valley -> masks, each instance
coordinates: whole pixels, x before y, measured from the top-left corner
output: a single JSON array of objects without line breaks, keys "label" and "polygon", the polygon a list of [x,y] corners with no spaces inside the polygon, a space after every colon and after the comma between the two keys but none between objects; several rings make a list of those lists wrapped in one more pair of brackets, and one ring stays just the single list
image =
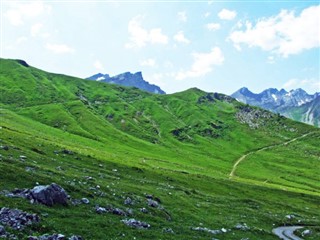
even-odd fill
[{"label": "valley", "polygon": [[[307,226],[313,233],[302,239],[318,239],[320,235],[320,215],[319,211],[320,193],[318,170],[320,155],[320,130],[315,127],[294,121],[262,109],[244,104],[224,94],[210,93],[194,88],[174,94],[158,95],[132,88],[49,73],[16,60],[0,59],[1,94],[0,99],[1,134],[0,165],[0,207],[16,208],[39,215],[41,221],[20,231],[5,226],[5,230],[21,239],[46,234],[62,233],[68,236],[78,235],[88,239],[279,239],[272,232],[273,228],[284,226]],[[9,193],[16,189],[30,189],[38,185],[49,185],[55,183],[64,188],[70,197],[67,206],[57,205],[50,207],[40,204],[31,204],[26,198],[10,197]],[[126,225],[130,218],[147,224],[142,228]],[[88,203],[81,203],[82,198],[88,199]]]}]

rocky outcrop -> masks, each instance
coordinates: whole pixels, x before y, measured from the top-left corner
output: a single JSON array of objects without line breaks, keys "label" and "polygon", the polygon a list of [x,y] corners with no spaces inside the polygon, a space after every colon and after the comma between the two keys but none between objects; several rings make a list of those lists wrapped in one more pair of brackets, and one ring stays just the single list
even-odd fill
[{"label": "rocky outcrop", "polygon": [[31,198],[36,202],[49,206],[53,206],[55,204],[67,205],[68,197],[67,193],[66,192],[63,188],[58,185],[54,183],[50,184],[52,185],[42,186],[37,186],[32,189],[31,188],[30,194]]},{"label": "rocky outcrop", "polygon": [[139,221],[135,219],[126,219],[121,221],[128,226],[140,229],[147,229],[151,227],[150,224],[144,223],[146,222]]},{"label": "rocky outcrop", "polygon": [[10,191],[5,190],[1,192],[0,193],[8,197],[19,197],[29,199],[31,203],[38,203],[43,204],[48,206],[52,206],[55,204],[67,205],[68,200],[68,196],[65,190],[60,186],[54,183],[53,183],[49,185],[42,185],[36,186],[32,189],[16,189],[10,192]]},{"label": "rocky outcrop", "polygon": [[206,232],[213,234],[213,235],[218,234],[226,233],[230,230],[223,228],[216,230],[214,230],[203,227],[192,227],[191,229],[195,231],[199,231]]},{"label": "rocky outcrop", "polygon": [[130,215],[130,212],[126,211],[123,210],[119,208],[115,208],[111,206],[110,206],[106,208],[98,206],[96,206],[95,209],[96,213],[101,214],[106,213],[110,213],[116,215],[125,216]]},{"label": "rocky outcrop", "polygon": [[231,97],[223,94],[217,93],[207,93],[203,96],[199,97],[199,98],[197,102],[198,104],[209,103],[211,102],[212,103],[218,100],[230,103],[234,101],[235,101],[234,98]]},{"label": "rocky outcrop", "polygon": [[261,109],[255,108],[248,106],[240,106],[239,108],[238,106],[238,110],[236,113],[236,118],[237,118],[239,122],[249,125],[250,128],[255,129],[266,125],[265,124],[269,121],[265,121],[272,118],[276,116],[270,112]]},{"label": "rocky outcrop", "polygon": [[78,236],[74,235],[68,238],[65,235],[61,234],[54,234],[52,235],[48,234],[44,234],[46,235],[38,236],[30,236],[29,235],[28,240],[68,240],[66,239],[71,240],[82,240],[84,239],[80,236]]},{"label": "rocky outcrop", "polygon": [[[17,209],[12,209],[4,207],[0,210],[0,223],[16,230],[21,230],[25,228],[25,227],[39,222],[40,218],[35,214],[30,214]],[[3,227],[1,231],[4,231]]]},{"label": "rocky outcrop", "polygon": [[145,91],[157,94],[165,94],[165,92],[159,87],[144,80],[141,72],[137,72],[133,74],[129,72],[127,72],[111,77],[110,78],[109,74],[103,74],[99,73],[88,78],[86,79],[90,80],[99,81],[114,84],[116,84],[129,87],[135,87]]}]

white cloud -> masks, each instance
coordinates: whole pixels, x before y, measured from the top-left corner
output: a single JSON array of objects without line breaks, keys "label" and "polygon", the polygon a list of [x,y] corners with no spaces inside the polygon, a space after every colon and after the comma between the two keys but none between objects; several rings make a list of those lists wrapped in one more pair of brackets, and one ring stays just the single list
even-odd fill
[{"label": "white cloud", "polygon": [[187,13],[184,11],[180,12],[178,12],[178,15],[177,13],[179,21],[184,22],[188,21],[187,20]]},{"label": "white cloud", "polygon": [[153,28],[155,29],[151,29],[149,34],[150,40],[151,43],[166,44],[168,43],[168,37],[162,33],[162,29],[160,28]]},{"label": "white cloud", "polygon": [[209,17],[211,14],[210,12],[206,12],[204,15],[205,18]]},{"label": "white cloud", "polygon": [[213,66],[217,65],[221,65],[224,61],[224,57],[222,52],[220,48],[216,47],[213,47],[209,53],[194,53],[192,54],[194,62],[193,63],[190,69],[186,71],[182,71],[178,72],[175,76],[177,80],[182,80],[186,78],[192,78],[204,76],[213,70]]},{"label": "white cloud", "polygon": [[208,30],[212,31],[219,30],[221,27],[222,26],[218,23],[208,23],[206,26]]},{"label": "white cloud", "polygon": [[236,11],[232,11],[227,9],[223,9],[218,13],[218,17],[223,20],[232,20],[236,17],[237,13]]},{"label": "white cloud", "polygon": [[275,59],[274,56],[268,56],[267,61],[267,62],[271,64],[275,63]]},{"label": "white cloud", "polygon": [[22,43],[27,41],[29,39],[27,37],[23,36],[20,37],[16,40],[16,44],[22,44]]},{"label": "white cloud", "polygon": [[16,26],[23,25],[25,21],[26,20],[32,18],[37,17],[44,14],[49,14],[51,11],[51,6],[50,6],[46,4],[42,1],[31,1],[33,2],[23,3],[10,3],[10,9],[5,12],[4,14],[5,18],[7,18],[12,25]]},{"label": "white cloud", "polygon": [[163,85],[163,81],[164,75],[163,73],[155,73],[150,76],[148,76],[148,81],[150,81],[152,83],[159,85]]},{"label": "white cloud", "polygon": [[140,26],[143,19],[143,17],[139,15],[130,20],[129,24],[128,25],[128,31],[130,35],[130,42],[125,45],[126,48],[140,48],[146,46],[147,43],[158,44],[167,44],[168,42],[168,37],[162,33],[162,29],[160,28],[154,28],[150,30],[149,31]]},{"label": "white cloud", "polygon": [[102,63],[98,60],[96,60],[93,65],[97,70],[102,71],[104,69]]},{"label": "white cloud", "polygon": [[174,64],[170,61],[166,60],[168,61],[165,61],[163,65],[165,68],[172,69],[174,68]]},{"label": "white cloud", "polygon": [[148,59],[147,59],[140,61],[140,65],[143,66],[147,66],[152,67],[156,66],[156,62],[155,59],[150,58]]},{"label": "white cloud", "polygon": [[58,54],[73,53],[75,50],[74,49],[64,44],[53,44],[47,43],[45,47],[52,52],[56,54]]},{"label": "white cloud", "polygon": [[288,90],[297,89],[297,88],[301,88],[305,90],[310,93],[313,92],[320,92],[320,79],[313,78],[305,79],[300,79],[294,78],[289,80],[282,86],[282,87]]},{"label": "white cloud", "polygon": [[278,15],[258,20],[255,26],[250,22],[248,20],[245,24],[245,29],[233,31],[228,38],[233,42],[235,47],[240,48],[240,44],[246,44],[250,47],[259,47],[265,51],[271,51],[279,54],[284,57],[294,54],[302,53],[302,51],[320,46],[320,6],[311,6],[311,7],[304,9],[299,16],[295,16],[294,11],[282,10]]},{"label": "white cloud", "polygon": [[33,25],[32,26],[30,32],[31,32],[31,36],[35,37],[36,36],[38,35],[43,27],[43,24],[41,23],[37,23]]},{"label": "white cloud", "polygon": [[191,41],[184,36],[184,32],[182,31],[180,31],[176,34],[175,34],[173,38],[174,38],[174,40],[180,43],[182,43],[189,44],[190,42]]}]

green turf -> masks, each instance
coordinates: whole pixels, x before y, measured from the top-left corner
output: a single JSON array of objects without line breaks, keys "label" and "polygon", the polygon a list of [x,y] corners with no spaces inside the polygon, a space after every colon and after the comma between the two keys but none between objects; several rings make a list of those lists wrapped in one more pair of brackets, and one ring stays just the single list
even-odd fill
[{"label": "green turf", "polygon": [[[43,184],[58,183],[74,198],[90,198],[90,205],[48,207],[30,204],[27,200],[0,196],[0,206],[13,207],[40,214],[46,213],[40,224],[18,234],[22,240],[32,231],[38,234],[58,232],[70,235],[75,233],[87,239],[205,239],[217,238],[222,239],[278,239],[270,233],[273,227],[285,224],[294,224],[320,226],[320,190],[318,173],[320,152],[319,148],[320,134],[319,129],[272,114],[267,118],[257,116],[258,128],[250,128],[248,124],[240,122],[236,116],[244,108],[255,109],[228,98],[221,94],[208,94],[195,88],[179,93],[167,95],[153,95],[140,90],[48,73],[32,67],[25,67],[16,61],[0,59],[0,109],[1,127],[0,131],[1,145],[9,146],[9,150],[0,150],[0,190],[11,190],[15,188],[32,188],[36,183]],[[135,199],[133,218],[150,223],[151,229],[139,230],[125,226],[121,221],[124,217],[109,214],[99,215],[93,210],[96,204],[103,206],[112,205],[125,209],[124,200],[127,195]],[[145,194],[153,194],[160,199],[164,210],[147,207]],[[199,226],[215,229],[232,229],[227,233],[217,235],[191,230]],[[234,177],[229,178],[233,165],[241,156],[250,152],[254,152],[237,166]],[[251,230],[245,231],[233,229],[237,223],[246,223]],[[280,144],[307,133],[311,134],[286,145]],[[73,150],[75,155],[54,154],[63,149]],[[316,239],[319,228],[314,227],[315,231],[308,239]],[[172,228],[175,234],[163,233],[163,228]],[[290,221],[284,217],[289,214],[296,214],[296,218]],[[148,215],[138,210],[143,207],[149,208]],[[263,151],[255,152],[265,146],[275,146]],[[95,181],[86,181],[86,176],[93,176]],[[20,155],[28,156],[26,161],[19,160]],[[101,190],[91,190],[99,184]]]}]

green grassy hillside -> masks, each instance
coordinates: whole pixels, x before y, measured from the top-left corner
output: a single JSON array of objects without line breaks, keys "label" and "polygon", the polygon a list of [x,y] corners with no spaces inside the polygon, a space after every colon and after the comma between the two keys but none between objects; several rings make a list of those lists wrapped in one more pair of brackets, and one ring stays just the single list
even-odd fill
[{"label": "green grassy hillside", "polygon": [[[0,191],[18,188],[32,188],[36,183],[43,184],[58,183],[74,198],[87,197],[91,202],[87,205],[46,207],[31,204],[25,199],[6,197],[0,194],[0,206],[13,207],[43,215],[41,223],[17,234],[23,239],[31,231],[40,234],[58,232],[81,235],[86,239],[151,239],[210,239],[214,237],[221,239],[278,239],[270,233],[274,225],[293,224],[320,226],[319,215],[320,188],[316,168],[319,164],[319,129],[293,121],[257,108],[252,108],[222,94],[208,93],[195,89],[169,95],[153,95],[134,88],[128,88],[45,72],[27,65],[20,61],[0,59],[1,146],[7,146],[8,150],[0,149]],[[123,209],[132,208],[134,215],[126,217],[110,214],[97,214],[93,208],[97,205],[104,206],[111,205]],[[149,223],[152,228],[144,230],[130,228],[120,221],[126,218],[134,218]],[[161,208],[153,208],[147,205],[145,194],[152,194],[161,200]],[[192,230],[195,226],[212,229],[231,229],[215,236],[208,232]],[[251,153],[237,167],[233,177],[229,176],[237,160],[247,153]],[[245,231],[234,228],[239,223],[245,223],[251,228]],[[135,204],[129,207],[123,203],[126,197],[134,199]],[[72,155],[56,153],[64,149],[72,150]],[[316,239],[318,233],[316,228],[310,239]],[[295,219],[286,219],[287,214],[297,215]],[[149,213],[143,213],[139,209],[145,207]],[[28,158],[21,162],[20,154]],[[165,233],[169,227],[175,233]],[[272,146],[262,151],[257,150]],[[94,177],[90,182],[88,176]]]}]

